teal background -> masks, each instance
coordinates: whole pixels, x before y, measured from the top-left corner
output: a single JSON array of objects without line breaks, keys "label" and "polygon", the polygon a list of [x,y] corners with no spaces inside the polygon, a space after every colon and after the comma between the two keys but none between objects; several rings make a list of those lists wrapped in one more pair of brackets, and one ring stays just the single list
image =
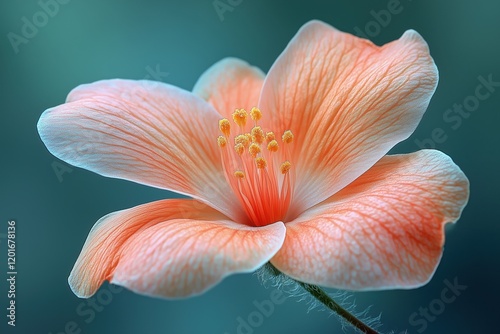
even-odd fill
[{"label": "teal background", "polygon": [[[243,0],[220,19],[211,1],[69,1],[25,44],[15,53],[7,36],[10,31],[20,35],[24,16],[30,20],[41,8],[36,0],[21,1],[1,1],[0,6],[0,94],[1,100],[0,233],[6,234],[8,219],[17,221],[17,327],[6,326],[6,241],[0,234],[0,327],[2,333],[64,333],[66,324],[73,320],[82,333],[237,333],[237,317],[247,318],[256,309],[252,302],[269,299],[272,290],[264,288],[254,275],[233,275],[202,296],[185,300],[167,301],[140,296],[127,291],[111,294],[103,291],[102,299],[110,295],[114,299],[92,318],[87,305],[77,311],[83,301],[73,295],[67,284],[67,277],[94,222],[107,213],[175,195],[171,193],[120,180],[106,178],[75,167],[59,181],[51,165],[56,159],[46,150],[36,131],[36,121],[45,109],[63,103],[68,92],[79,84],[110,78],[144,79],[150,68],[169,73],[162,81],[190,90],[200,74],[213,63],[227,56],[239,57],[267,71],[301,25],[311,19],[320,19],[342,30],[353,33],[356,26],[363,30],[374,18],[370,11],[385,9],[389,1],[281,1]],[[370,38],[379,45],[398,38],[407,29],[415,29],[425,37],[440,72],[440,83],[422,122],[410,139],[396,146],[392,152],[410,152],[419,149],[415,141],[430,137],[434,128],[441,128],[447,139],[435,145],[454,159],[471,180],[471,198],[459,222],[448,230],[443,260],[431,281],[420,289],[355,293],[359,311],[371,305],[370,315],[382,314],[383,329],[419,334],[423,327],[410,323],[409,316],[440,297],[446,279],[468,287],[421,331],[427,333],[493,333],[498,326],[500,235],[498,208],[499,199],[500,87],[454,130],[443,118],[445,111],[474,93],[479,77],[492,75],[494,81],[500,81],[500,3],[494,0],[470,1],[401,0],[402,11]],[[307,312],[307,304],[288,298],[252,333],[342,333],[340,323],[325,312]]]}]

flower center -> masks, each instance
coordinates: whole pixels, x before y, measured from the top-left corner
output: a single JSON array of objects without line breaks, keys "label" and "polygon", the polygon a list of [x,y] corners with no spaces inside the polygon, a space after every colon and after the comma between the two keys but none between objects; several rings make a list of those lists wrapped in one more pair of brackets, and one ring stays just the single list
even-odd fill
[{"label": "flower center", "polygon": [[[254,106],[249,113],[244,109],[236,109],[232,115],[234,123],[238,126],[239,131],[231,131],[231,124],[229,120],[224,118],[219,121],[219,128],[222,134],[217,139],[221,151],[221,155],[225,176],[242,205],[251,223],[256,226],[262,226],[282,220],[287,212],[292,198],[292,189],[290,183],[290,170],[292,165],[288,159],[288,148],[293,141],[294,136],[290,130],[284,131],[279,144],[273,131],[266,132],[257,124],[262,117],[262,112]],[[249,114],[253,124],[251,128],[247,123]]]}]

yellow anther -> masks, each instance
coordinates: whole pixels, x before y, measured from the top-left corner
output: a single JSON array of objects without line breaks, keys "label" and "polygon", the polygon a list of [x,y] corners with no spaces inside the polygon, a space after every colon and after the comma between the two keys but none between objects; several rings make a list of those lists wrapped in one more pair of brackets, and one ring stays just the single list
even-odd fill
[{"label": "yellow anther", "polygon": [[252,137],[252,141],[260,144],[264,141],[265,137],[265,136],[264,132],[260,126],[257,126],[252,128],[251,133]]},{"label": "yellow anther", "polygon": [[250,112],[250,117],[251,115],[252,120],[257,121],[259,121],[262,117],[262,113],[259,108],[255,107],[253,107]]},{"label": "yellow anther", "polygon": [[228,120],[224,118],[224,119],[219,120],[219,128],[222,133],[225,137],[228,137],[230,133],[230,124]]},{"label": "yellow anther", "polygon": [[236,144],[234,148],[237,154],[241,156],[244,152],[245,150],[245,146],[244,148],[243,144],[239,143],[237,144]]},{"label": "yellow anther", "polygon": [[239,179],[243,179],[245,176],[244,172],[242,171],[237,170],[237,171],[234,172],[234,176]]},{"label": "yellow anther", "polygon": [[261,151],[261,149],[259,145],[255,143],[252,143],[249,147],[249,153],[254,159]]},{"label": "yellow anther", "polygon": [[280,170],[282,174],[287,174],[291,168],[291,163],[288,161],[286,161],[282,163],[280,167]]},{"label": "yellow anther", "polygon": [[278,144],[279,143],[275,140],[273,140],[269,142],[267,146],[267,149],[272,152],[277,152],[279,147]]},{"label": "yellow anther", "polygon": [[250,143],[250,142],[249,138],[245,135],[240,135],[236,136],[234,140],[235,140],[235,144],[241,144],[245,147],[248,147]]},{"label": "yellow anther", "polygon": [[290,130],[286,130],[283,134],[282,137],[282,141],[287,144],[292,143],[293,139],[294,139],[294,135],[293,134]]},{"label": "yellow anther", "polygon": [[248,115],[246,110],[244,109],[235,109],[234,113],[232,115],[234,121],[238,126],[243,127],[246,125],[247,115]]},{"label": "yellow anther", "polygon": [[275,140],[275,134],[272,132],[267,132],[266,135],[266,140],[269,144],[269,142]]},{"label": "yellow anther", "polygon": [[249,143],[252,141],[252,135],[249,133],[245,133],[244,136],[246,136]]},{"label": "yellow anther", "polygon": [[259,157],[255,159],[256,164],[257,168],[262,169],[267,167],[267,163],[265,159],[261,157]]},{"label": "yellow anther", "polygon": [[226,138],[222,136],[219,136],[217,139],[219,147],[224,148],[226,146],[227,142]]}]

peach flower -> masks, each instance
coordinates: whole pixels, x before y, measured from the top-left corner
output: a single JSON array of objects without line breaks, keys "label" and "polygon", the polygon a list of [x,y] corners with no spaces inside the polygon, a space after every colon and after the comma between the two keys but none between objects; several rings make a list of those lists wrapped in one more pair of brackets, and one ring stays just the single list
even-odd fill
[{"label": "peach flower", "polygon": [[[216,63],[203,74],[191,92],[158,81],[106,80],[80,86],[71,91],[65,103],[44,112],[37,124],[40,136],[51,153],[69,163],[109,177],[120,178],[186,195],[192,199],[166,199],[107,214],[93,226],[69,278],[69,284],[78,297],[90,297],[106,279],[141,294],[170,298],[185,297],[202,293],[230,274],[254,271],[269,261],[283,273],[301,282],[350,290],[413,288],[425,284],[432,276],[441,258],[444,241],[444,224],[458,219],[468,199],[468,179],[447,155],[435,150],[422,150],[411,154],[385,155],[392,147],[412,134],[428,105],[438,81],[438,71],[421,36],[413,30],[408,31],[398,40],[380,47],[317,21],[311,21],[302,27],[266,75],[241,60],[230,58]],[[83,142],[87,146],[83,155],[79,148]]]}]

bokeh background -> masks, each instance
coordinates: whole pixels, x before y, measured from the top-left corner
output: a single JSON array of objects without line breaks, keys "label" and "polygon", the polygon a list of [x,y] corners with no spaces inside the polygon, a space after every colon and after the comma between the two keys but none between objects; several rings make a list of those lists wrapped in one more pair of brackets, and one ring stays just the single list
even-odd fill
[{"label": "bokeh background", "polygon": [[[400,13],[391,15],[390,22],[377,23],[374,13],[387,9],[395,0],[373,1],[361,0],[318,1],[221,0],[229,9],[220,16],[214,8],[214,1],[175,1],[61,0],[58,10],[45,21],[39,13],[47,1],[26,0],[0,2],[0,93],[2,109],[0,115],[0,210],[0,303],[1,333],[218,333],[237,333],[238,317],[245,319],[256,310],[253,301],[269,300],[272,290],[263,287],[253,274],[231,276],[202,296],[185,300],[167,301],[140,296],[127,291],[114,293],[106,284],[102,289],[96,310],[72,294],[67,283],[67,277],[94,222],[107,213],[175,195],[122,180],[111,179],[65,164],[48,153],[36,131],[37,120],[45,109],[63,103],[68,92],[77,85],[107,78],[156,79],[190,90],[200,74],[213,63],[227,56],[239,57],[267,71],[301,25],[311,19],[320,19],[342,30],[353,33],[361,31],[379,45],[398,38],[406,30],[412,28],[424,36],[440,71],[440,83],[422,122],[411,138],[395,147],[393,152],[410,152],[419,149],[416,141],[431,137],[436,128],[441,128],[447,138],[434,145],[454,159],[471,180],[471,198],[459,222],[448,230],[443,259],[432,280],[420,289],[355,293],[359,311],[371,306],[370,315],[381,315],[385,331],[416,333],[495,333],[498,328],[500,233],[498,209],[499,203],[500,86],[457,126],[443,118],[446,110],[474,95],[480,76],[500,82],[500,2],[493,0],[468,1],[464,0],[400,0]],[[307,304],[289,298],[258,326],[239,333],[343,333],[339,322],[325,312],[307,312]],[[17,326],[7,326],[6,244],[5,235],[9,218],[17,221]],[[467,286],[459,296],[424,325],[410,321],[410,316],[421,307],[438,306],[446,280]],[[41,26],[25,42],[14,47],[9,38],[13,33],[22,36],[23,19],[33,22],[33,15]],[[68,169],[59,180],[53,166]]]}]

